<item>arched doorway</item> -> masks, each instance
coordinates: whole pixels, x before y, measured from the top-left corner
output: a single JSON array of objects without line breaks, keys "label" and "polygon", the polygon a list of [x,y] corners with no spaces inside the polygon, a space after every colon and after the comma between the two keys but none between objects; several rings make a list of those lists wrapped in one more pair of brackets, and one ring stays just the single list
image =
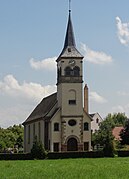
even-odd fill
[{"label": "arched doorway", "polygon": [[74,138],[70,138],[67,142],[67,151],[78,151],[78,143],[76,139]]}]

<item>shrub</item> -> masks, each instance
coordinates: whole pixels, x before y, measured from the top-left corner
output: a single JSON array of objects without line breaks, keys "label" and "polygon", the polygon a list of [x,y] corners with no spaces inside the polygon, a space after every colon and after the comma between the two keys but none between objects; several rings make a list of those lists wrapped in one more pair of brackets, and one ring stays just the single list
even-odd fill
[{"label": "shrub", "polygon": [[104,157],[103,151],[97,151],[93,152],[95,151],[91,151],[89,152],[49,152],[47,156],[48,156],[48,159],[58,159],[73,158],[99,158]]},{"label": "shrub", "polygon": [[109,142],[111,143],[106,143],[104,146],[103,150],[105,158],[106,157],[114,157],[114,153],[115,153],[113,142]]},{"label": "shrub", "polygon": [[122,151],[117,151],[118,155],[118,157],[129,157],[129,150],[120,150]]},{"label": "shrub", "polygon": [[34,140],[32,149],[31,150],[31,154],[34,159],[44,159],[46,157],[46,153],[41,141],[38,141],[37,139],[37,135]]},{"label": "shrub", "polygon": [[31,154],[27,153],[29,154],[8,154],[10,153],[6,154],[8,153],[4,154],[5,153],[2,154],[1,152],[0,156],[0,160],[32,160],[33,159]]}]

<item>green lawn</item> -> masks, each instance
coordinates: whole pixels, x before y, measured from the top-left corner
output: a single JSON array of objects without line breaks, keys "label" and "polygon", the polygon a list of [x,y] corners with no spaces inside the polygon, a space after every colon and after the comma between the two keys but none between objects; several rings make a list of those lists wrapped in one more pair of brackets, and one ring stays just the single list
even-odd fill
[{"label": "green lawn", "polygon": [[129,179],[129,158],[102,158],[100,159],[74,159],[54,160],[44,160],[24,161],[0,161],[0,179]]}]

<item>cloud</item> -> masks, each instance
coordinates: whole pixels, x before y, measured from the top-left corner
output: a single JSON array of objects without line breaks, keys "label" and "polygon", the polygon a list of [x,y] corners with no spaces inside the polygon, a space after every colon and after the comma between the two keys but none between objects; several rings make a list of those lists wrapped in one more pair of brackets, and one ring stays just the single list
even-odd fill
[{"label": "cloud", "polygon": [[55,85],[51,85],[43,86],[37,83],[31,83],[33,82],[28,83],[24,81],[23,83],[19,83],[17,79],[12,75],[6,75],[3,80],[0,81],[0,127],[7,127],[11,125],[22,123],[28,116],[34,108],[44,97],[49,95],[55,92],[56,91],[56,87]]},{"label": "cloud", "polygon": [[49,95],[51,93],[55,92],[56,90],[56,86],[54,85],[50,86],[52,85],[43,86],[37,83],[30,82],[30,83],[25,82],[25,80],[22,84],[18,84],[20,83],[12,76],[14,75],[8,75],[4,77],[3,81],[0,81],[0,94],[4,94],[14,97],[19,97],[27,99],[29,99],[37,101],[41,100],[43,97]]},{"label": "cloud", "polygon": [[84,55],[84,59],[89,62],[92,63],[100,65],[108,64],[112,63],[113,60],[111,56],[106,54],[103,52],[94,51],[89,48],[89,47],[82,43],[81,44],[81,50]]},{"label": "cloud", "polygon": [[121,19],[118,17],[116,17],[117,32],[118,37],[121,43],[121,44],[126,45],[128,45],[129,43],[129,23],[122,23]]},{"label": "cloud", "polygon": [[129,117],[129,104],[124,105],[122,106],[123,105],[119,105],[112,107],[112,112],[117,112],[115,113],[119,112],[124,113]]},{"label": "cloud", "polygon": [[107,100],[105,99],[97,93],[95,92],[90,92],[90,100],[95,102],[98,103],[102,104],[107,102]]},{"label": "cloud", "polygon": [[35,59],[31,58],[29,62],[30,62],[30,65],[33,69],[38,70],[46,70],[46,69],[50,71],[57,69],[56,68],[56,61],[57,57],[54,57],[50,58],[44,59],[40,61],[36,61]]},{"label": "cloud", "polygon": [[16,104],[18,105],[13,104],[13,103],[12,101],[12,105],[4,107],[0,107],[0,127],[6,128],[15,124],[22,124],[28,116],[28,114],[32,111],[34,107],[33,105],[21,104]]},{"label": "cloud", "polygon": [[124,97],[129,96],[129,92],[121,91],[119,91],[116,93],[120,96],[126,96]]}]

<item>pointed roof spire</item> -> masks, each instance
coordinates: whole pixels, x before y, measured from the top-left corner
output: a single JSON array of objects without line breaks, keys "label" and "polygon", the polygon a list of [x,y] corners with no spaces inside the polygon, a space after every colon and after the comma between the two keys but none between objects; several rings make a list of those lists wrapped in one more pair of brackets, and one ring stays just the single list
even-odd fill
[{"label": "pointed roof spire", "polygon": [[66,35],[65,39],[64,48],[68,48],[66,47],[71,46],[76,47],[74,35],[72,23],[71,16],[71,0],[69,0],[69,15],[67,29]]},{"label": "pointed roof spire", "polygon": [[64,45],[63,49],[61,53],[57,59],[56,62],[57,60],[57,62],[61,60],[61,58],[79,58],[83,59],[83,57],[80,52],[76,49],[76,45],[74,35],[72,23],[71,16],[71,0],[69,0],[69,13],[68,22],[66,34],[65,39]]}]

